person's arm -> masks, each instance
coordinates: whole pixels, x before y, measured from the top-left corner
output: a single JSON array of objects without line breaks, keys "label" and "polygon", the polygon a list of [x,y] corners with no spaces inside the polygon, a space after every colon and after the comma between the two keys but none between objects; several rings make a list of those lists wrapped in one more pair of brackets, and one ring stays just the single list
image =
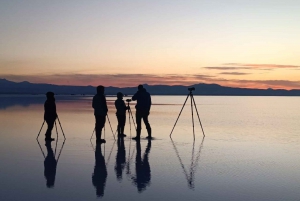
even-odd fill
[{"label": "person's arm", "polygon": [[131,99],[134,101],[137,100],[138,94],[140,93],[137,92],[134,94],[134,97],[133,95]]},{"label": "person's arm", "polygon": [[103,102],[102,100],[103,104],[104,110],[107,114],[108,110],[106,99],[104,95],[103,96]]},{"label": "person's arm", "polygon": [[149,112],[152,104],[150,93],[149,96],[149,102],[150,100],[149,107]]},{"label": "person's arm", "polygon": [[123,100],[122,103],[123,101],[122,107],[126,110],[130,109],[129,108],[129,106],[128,108]]},{"label": "person's arm", "polygon": [[92,107],[95,108],[95,97],[94,95],[92,102]]},{"label": "person's arm", "polygon": [[44,104],[44,120],[46,120],[46,101]]},{"label": "person's arm", "polygon": [[116,110],[119,111],[122,109],[122,105],[120,101],[118,100],[116,100],[115,103]]},{"label": "person's arm", "polygon": [[116,110],[118,110],[117,99],[115,102],[115,106]]},{"label": "person's arm", "polygon": [[58,115],[57,116],[56,108],[56,104],[54,102],[53,106],[53,110],[55,114],[56,119]]}]

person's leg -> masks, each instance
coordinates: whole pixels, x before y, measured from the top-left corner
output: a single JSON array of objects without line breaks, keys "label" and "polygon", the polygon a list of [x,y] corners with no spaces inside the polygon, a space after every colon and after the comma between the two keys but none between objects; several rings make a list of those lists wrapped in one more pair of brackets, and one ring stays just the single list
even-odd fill
[{"label": "person's leg", "polygon": [[125,138],[126,135],[124,133],[124,129],[126,120],[126,116],[124,115],[122,115],[121,118],[121,133]]},{"label": "person's leg", "polygon": [[96,120],[96,124],[95,128],[96,132],[96,137],[99,142],[101,140],[102,130],[105,124],[106,116],[95,115],[97,116],[95,116]]},{"label": "person's leg", "polygon": [[141,130],[141,122],[142,116],[141,112],[137,110],[136,113],[136,123],[137,125],[136,138],[140,138]]},{"label": "person's leg", "polygon": [[148,138],[151,138],[152,137],[151,128],[150,124],[148,120],[149,113],[147,112],[148,113],[144,113],[143,116],[143,120],[145,124],[147,130],[148,136]]},{"label": "person's leg", "polygon": [[51,138],[51,133],[54,125],[55,119],[54,120],[52,119],[47,119],[46,122],[48,126],[45,136],[46,139],[50,140]]},{"label": "person's leg", "polygon": [[99,138],[103,144],[104,143],[106,142],[105,139],[101,139],[102,130],[105,124],[106,120],[106,116],[99,116],[100,118],[100,124],[99,122],[100,126],[99,124],[100,128],[100,136],[99,137],[101,138]]},{"label": "person's leg", "polygon": [[118,135],[119,137],[122,133],[121,126],[121,116],[119,115],[117,115],[118,124],[117,129]]},{"label": "person's leg", "polygon": [[101,130],[103,130],[99,127],[101,127],[100,124],[100,116],[96,115],[95,116],[95,122],[96,120],[95,127],[96,139],[98,142],[101,138]]}]

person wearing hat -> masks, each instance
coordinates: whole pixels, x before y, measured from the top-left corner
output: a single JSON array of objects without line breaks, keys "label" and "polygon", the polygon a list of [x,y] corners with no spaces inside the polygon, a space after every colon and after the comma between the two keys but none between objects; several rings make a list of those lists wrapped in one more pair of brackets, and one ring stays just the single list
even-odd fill
[{"label": "person wearing hat", "polygon": [[118,92],[117,95],[117,100],[115,102],[115,106],[117,111],[116,112],[117,119],[118,121],[118,125],[117,129],[118,133],[118,137],[126,137],[125,133],[124,135],[124,130],[126,119],[126,109],[127,111],[128,107],[126,107],[124,100],[123,102],[123,97],[124,95],[120,92]]},{"label": "person wearing hat", "polygon": [[46,95],[47,99],[44,104],[44,119],[46,122],[48,126],[47,130],[45,134],[45,140],[48,141],[53,141],[54,139],[55,138],[51,138],[51,134],[54,124],[55,121],[57,117],[56,108],[55,100],[53,92],[47,92]]},{"label": "person wearing hat", "polygon": [[95,126],[96,136],[96,142],[99,143],[104,143],[106,142],[105,139],[101,139],[102,131],[103,127],[104,127],[108,110],[106,100],[104,93],[104,86],[99,85],[97,88],[97,93],[93,98],[92,106],[94,109],[94,113],[96,122]]},{"label": "person wearing hat", "polygon": [[138,88],[138,92],[136,92],[132,98],[133,101],[137,100],[136,109],[136,118],[137,128],[136,137],[132,138],[135,140],[139,140],[140,139],[141,131],[141,121],[143,118],[143,120],[145,124],[148,135],[147,137],[148,139],[152,139],[151,131],[151,127],[148,120],[148,117],[150,113],[151,104],[151,97],[150,95],[143,86],[144,85],[139,85]]}]

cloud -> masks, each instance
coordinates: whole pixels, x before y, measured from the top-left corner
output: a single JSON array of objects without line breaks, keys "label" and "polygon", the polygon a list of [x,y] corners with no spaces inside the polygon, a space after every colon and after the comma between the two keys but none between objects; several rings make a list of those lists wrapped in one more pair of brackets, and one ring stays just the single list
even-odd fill
[{"label": "cloud", "polygon": [[268,64],[255,64],[237,63],[225,63],[221,65],[223,66],[216,66],[202,67],[209,70],[226,70],[224,71],[231,70],[262,70],[267,71],[277,69],[287,69],[300,70],[300,66],[294,65],[286,65]]},{"label": "cloud", "polygon": [[218,74],[227,75],[248,75],[252,73],[248,73],[236,72],[222,72]]},{"label": "cloud", "polygon": [[270,64],[255,64],[239,63],[225,63],[222,65],[229,66],[237,66],[239,68],[244,67],[248,67],[252,69],[259,69],[263,70],[274,69],[280,69],[284,68],[295,69],[300,68],[300,66],[294,65],[286,65]]},{"label": "cloud", "polygon": [[232,70],[247,69],[252,69],[249,67],[227,67],[221,66],[219,67],[203,67],[203,68],[211,70]]}]

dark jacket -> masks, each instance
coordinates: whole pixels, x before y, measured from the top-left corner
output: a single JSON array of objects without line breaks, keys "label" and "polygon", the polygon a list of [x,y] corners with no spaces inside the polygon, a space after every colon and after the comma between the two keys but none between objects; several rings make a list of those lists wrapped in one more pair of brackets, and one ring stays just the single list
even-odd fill
[{"label": "dark jacket", "polygon": [[151,98],[150,94],[145,90],[147,89],[142,89],[141,91],[140,89],[137,93],[136,92],[132,98],[132,100],[136,100],[137,102],[136,106],[135,106],[137,110],[145,111],[149,112],[151,107]]},{"label": "dark jacket", "polygon": [[49,99],[47,99],[44,104],[44,120],[55,120],[57,116],[56,109],[55,99],[53,98]]},{"label": "dark jacket", "polygon": [[94,115],[106,116],[108,111],[105,95],[104,97],[104,94],[96,94],[93,98],[92,106],[94,109]]},{"label": "dark jacket", "polygon": [[117,99],[115,102],[115,106],[117,111],[116,114],[117,115],[126,115],[126,112],[127,108],[124,101],[121,99]]}]

